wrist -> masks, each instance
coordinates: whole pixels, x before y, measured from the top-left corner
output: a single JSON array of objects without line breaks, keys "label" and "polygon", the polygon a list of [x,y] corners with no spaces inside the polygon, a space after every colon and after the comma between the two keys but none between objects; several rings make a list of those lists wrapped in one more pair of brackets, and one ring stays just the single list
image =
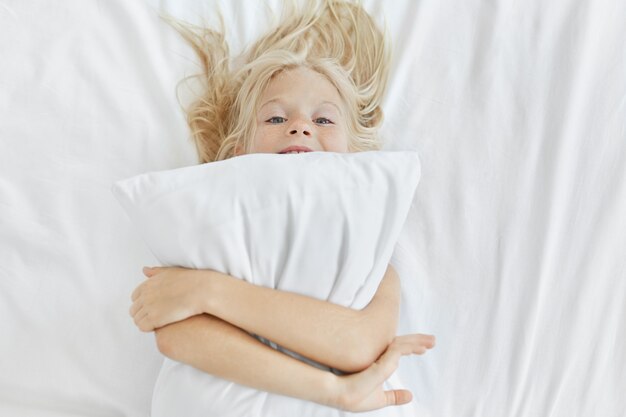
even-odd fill
[{"label": "wrist", "polygon": [[197,282],[196,286],[197,290],[197,298],[198,314],[202,314],[205,313],[213,315],[216,308],[216,303],[219,298],[218,292],[219,290],[219,272],[205,269],[194,270]]},{"label": "wrist", "polygon": [[324,372],[324,374],[320,380],[320,388],[317,390],[319,398],[314,399],[315,402],[334,408],[342,409],[342,405],[341,398],[342,398],[343,380],[338,376],[331,372]]}]

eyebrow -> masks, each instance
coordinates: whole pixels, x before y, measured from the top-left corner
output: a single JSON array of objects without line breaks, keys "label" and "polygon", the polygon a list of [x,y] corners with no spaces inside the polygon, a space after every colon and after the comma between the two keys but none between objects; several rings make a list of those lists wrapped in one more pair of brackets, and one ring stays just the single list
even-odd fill
[{"label": "eyebrow", "polygon": [[[269,104],[275,103],[279,103],[280,105],[284,101],[279,98],[275,98],[267,101],[260,106],[260,109]],[[334,103],[330,101],[324,101],[320,103],[320,105],[324,104],[328,104],[333,106],[338,110],[340,114],[343,114],[340,107],[338,106]]]}]

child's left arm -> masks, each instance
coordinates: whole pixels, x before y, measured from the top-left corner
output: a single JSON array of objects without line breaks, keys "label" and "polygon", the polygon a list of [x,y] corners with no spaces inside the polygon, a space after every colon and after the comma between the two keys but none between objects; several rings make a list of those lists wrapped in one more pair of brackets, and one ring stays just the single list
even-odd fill
[{"label": "child's left arm", "polygon": [[376,293],[370,303],[361,311],[298,294],[257,286],[216,271],[179,268],[155,268],[143,272],[150,278],[139,286],[133,294],[133,304],[131,311],[137,325],[142,331],[149,331],[192,316],[205,313],[211,314],[247,331],[264,337],[284,347],[323,364],[349,372],[357,372],[367,368],[382,354],[396,335],[400,298],[400,285],[398,275],[390,264]]}]

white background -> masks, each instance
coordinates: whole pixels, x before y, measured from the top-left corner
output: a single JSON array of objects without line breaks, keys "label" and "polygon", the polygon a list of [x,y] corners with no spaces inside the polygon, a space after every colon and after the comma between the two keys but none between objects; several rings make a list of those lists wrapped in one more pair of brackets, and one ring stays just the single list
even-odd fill
[{"label": "white background", "polygon": [[[622,417],[626,415],[626,29],[626,3],[617,0],[541,1],[371,1],[363,3],[380,21],[385,16],[395,49],[391,82],[386,100],[385,149],[418,149],[422,163],[422,179],[394,259],[404,283],[402,331],[436,334],[438,346],[423,357],[402,359],[402,372],[409,378],[421,416],[454,417]],[[128,314],[131,290],[142,281],[141,267],[155,262],[109,191],[113,181],[144,172],[195,164],[195,150],[174,92],[177,81],[200,70],[190,49],[171,28],[158,19],[157,9],[194,22],[212,21],[214,1],[34,1],[0,0],[0,416],[148,416],[152,387],[161,362],[152,334],[138,333]],[[221,2],[234,51],[265,28],[264,6],[240,0]],[[182,87],[183,102],[192,94]]]}]

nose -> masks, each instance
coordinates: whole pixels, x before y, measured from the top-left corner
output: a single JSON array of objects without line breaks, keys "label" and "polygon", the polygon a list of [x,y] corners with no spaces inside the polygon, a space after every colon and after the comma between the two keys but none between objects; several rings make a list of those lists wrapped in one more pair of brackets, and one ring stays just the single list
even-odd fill
[{"label": "nose", "polygon": [[289,135],[297,135],[301,133],[306,136],[311,136],[311,127],[309,123],[305,119],[301,118],[298,118],[293,120],[293,121],[288,127],[288,131]]}]

